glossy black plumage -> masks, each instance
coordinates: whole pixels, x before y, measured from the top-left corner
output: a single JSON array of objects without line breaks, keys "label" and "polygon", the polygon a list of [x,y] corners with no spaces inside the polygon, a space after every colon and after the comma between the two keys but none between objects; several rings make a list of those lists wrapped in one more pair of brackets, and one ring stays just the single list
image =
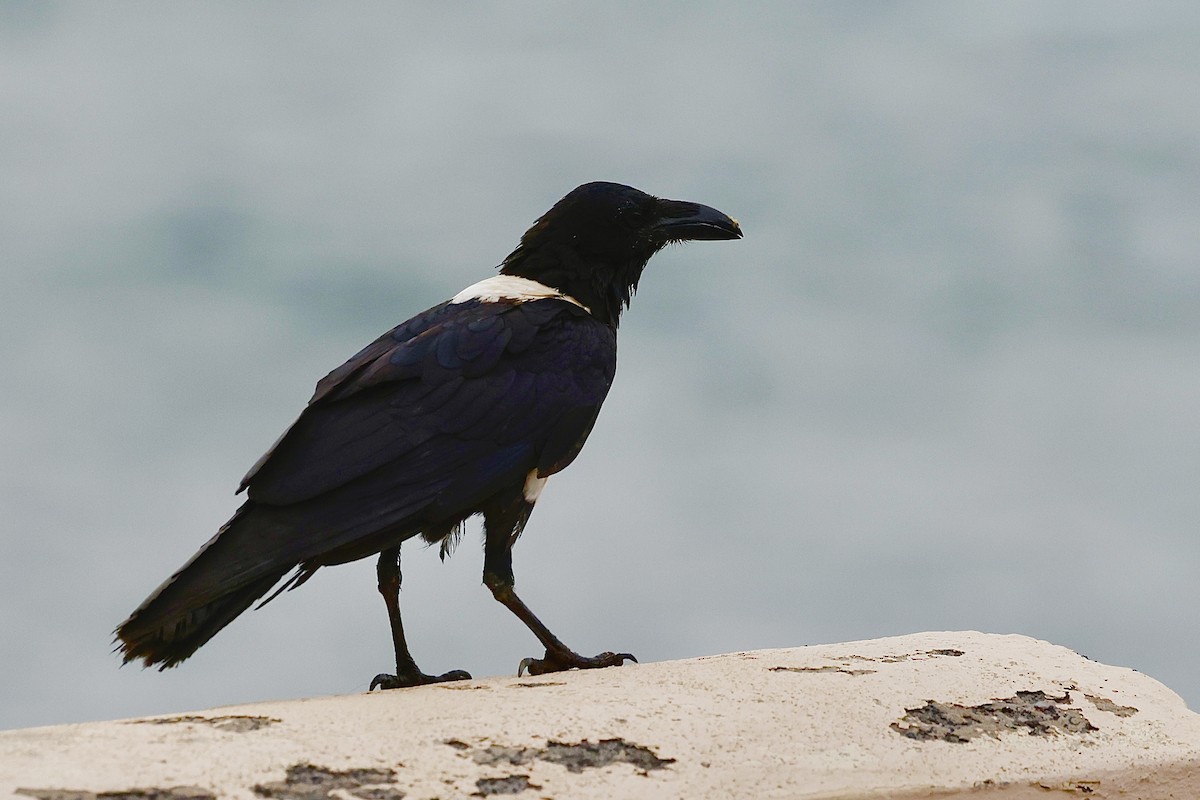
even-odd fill
[{"label": "glossy black plumage", "polygon": [[[534,662],[539,671],[621,662],[616,656],[596,662],[576,656],[547,632],[512,592],[511,547],[527,521],[542,480],[571,464],[590,432],[616,372],[616,325],[649,257],[667,242],[692,238],[738,238],[741,231],[729,217],[701,205],[661,200],[617,184],[586,184],[567,196],[533,226],[501,267],[502,275],[410,319],[382,336],[323,379],[300,417],[241,482],[248,499],[211,541],[143,603],[116,631],[123,658],[168,667],[180,662],[295,569],[287,587],[299,585],[319,568],[381,553],[379,578],[392,622],[399,676],[380,676],[382,686],[405,685],[439,679],[421,674],[408,656],[394,593],[399,587],[399,544],[414,536],[446,543],[468,516],[485,515],[485,583],[547,644],[547,660]],[[466,676],[456,671],[440,679]]]}]

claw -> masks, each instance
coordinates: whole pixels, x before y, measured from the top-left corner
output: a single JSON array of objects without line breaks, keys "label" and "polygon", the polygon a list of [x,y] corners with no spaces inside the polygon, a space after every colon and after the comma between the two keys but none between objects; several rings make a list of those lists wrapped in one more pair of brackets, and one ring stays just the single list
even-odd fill
[{"label": "claw", "polygon": [[464,680],[470,680],[472,675],[462,670],[453,670],[438,676],[433,676],[418,672],[395,675],[383,673],[377,675],[372,679],[368,691],[373,691],[377,688],[385,689],[405,688],[436,683]]},{"label": "claw", "polygon": [[632,654],[605,652],[590,658],[568,651],[562,653],[547,651],[543,659],[525,658],[519,663],[518,678],[527,671],[531,675],[538,675],[572,669],[591,669],[622,665],[626,660],[637,663],[637,659]]}]

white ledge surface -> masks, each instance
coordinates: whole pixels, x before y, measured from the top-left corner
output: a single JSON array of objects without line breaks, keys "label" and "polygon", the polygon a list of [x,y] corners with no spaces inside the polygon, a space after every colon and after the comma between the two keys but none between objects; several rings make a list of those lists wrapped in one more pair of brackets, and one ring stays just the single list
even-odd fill
[{"label": "white ledge surface", "polygon": [[503,795],[525,798],[822,798],[1025,797],[1156,798],[1200,797],[1200,719],[1173,692],[1144,674],[1087,660],[1068,649],[1022,636],[951,632],[726,655],[529,678],[492,678],[385,692],[237,706],[171,716],[0,732],[0,795],[58,800],[90,800],[111,792],[167,800],[211,798],[306,798],[421,799]]}]

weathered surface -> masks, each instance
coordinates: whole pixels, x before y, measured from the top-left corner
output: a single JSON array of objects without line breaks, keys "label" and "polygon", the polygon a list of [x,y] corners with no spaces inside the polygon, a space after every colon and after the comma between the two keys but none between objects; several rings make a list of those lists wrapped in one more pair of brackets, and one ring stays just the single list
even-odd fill
[{"label": "weathered surface", "polygon": [[356,695],[253,705],[166,717],[0,732],[0,796],[70,800],[245,798],[398,800],[506,796],[530,798],[695,797],[815,798],[1034,797],[1140,798],[1200,797],[1200,718],[1166,687],[1131,670],[1098,664],[1060,647],[1024,637],[960,633],[928,633],[872,641],[745,653],[532,678],[499,678]]}]

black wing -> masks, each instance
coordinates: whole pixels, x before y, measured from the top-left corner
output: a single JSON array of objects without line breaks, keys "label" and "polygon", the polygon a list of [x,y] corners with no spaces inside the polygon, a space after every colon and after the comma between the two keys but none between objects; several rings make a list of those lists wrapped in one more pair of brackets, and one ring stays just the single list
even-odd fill
[{"label": "black wing", "polygon": [[[444,303],[389,332],[322,380],[304,413],[243,481],[252,502],[274,506],[313,505],[326,498],[347,512],[348,504],[360,506],[342,519],[371,518],[377,530],[408,518],[435,519],[464,514],[495,492],[522,483],[533,468],[542,478],[567,466],[579,452],[611,384],[615,369],[615,332],[568,301],[549,299],[519,303]],[[330,530],[324,548],[342,548],[354,532]]]}]

